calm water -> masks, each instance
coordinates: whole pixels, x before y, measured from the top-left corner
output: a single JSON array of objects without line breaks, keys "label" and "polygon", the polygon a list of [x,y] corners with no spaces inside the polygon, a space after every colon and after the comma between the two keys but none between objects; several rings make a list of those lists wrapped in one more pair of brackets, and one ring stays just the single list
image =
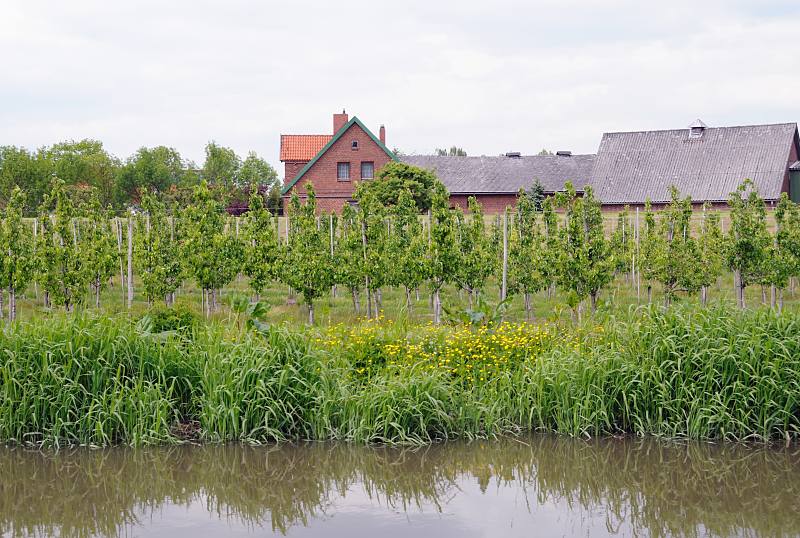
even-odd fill
[{"label": "calm water", "polygon": [[435,536],[439,538],[482,536],[771,536],[800,535],[800,453],[797,449],[757,449],[740,446],[625,439],[586,441],[535,435],[524,439],[444,444],[415,450],[357,447],[335,444],[282,445],[269,447],[225,446],[190,446],[147,449],[72,450],[49,453],[0,448],[0,532],[1,536],[147,536],[180,537],[273,535],[343,537]]}]

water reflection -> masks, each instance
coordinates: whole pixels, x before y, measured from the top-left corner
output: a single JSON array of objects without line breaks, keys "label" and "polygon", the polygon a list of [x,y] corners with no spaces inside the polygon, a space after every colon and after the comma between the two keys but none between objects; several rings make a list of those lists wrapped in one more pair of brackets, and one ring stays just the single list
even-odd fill
[{"label": "water reflection", "polygon": [[736,445],[682,444],[636,439],[584,441],[550,436],[535,436],[524,439],[445,444],[411,450],[326,444],[282,445],[269,447],[227,446],[188,446],[147,449],[72,450],[46,454],[18,449],[0,449],[0,536],[188,536],[285,533],[292,535],[336,536],[434,534],[440,536],[497,535],[601,535],[776,536],[800,534],[800,458],[797,449],[754,449]]}]

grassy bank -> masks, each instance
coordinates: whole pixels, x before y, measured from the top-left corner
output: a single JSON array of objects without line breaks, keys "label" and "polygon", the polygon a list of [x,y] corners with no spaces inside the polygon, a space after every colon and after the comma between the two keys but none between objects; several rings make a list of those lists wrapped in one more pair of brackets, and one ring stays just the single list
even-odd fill
[{"label": "grassy bank", "polygon": [[321,329],[273,327],[262,333],[243,332],[228,324],[197,324],[162,334],[125,318],[58,318],[17,324],[0,334],[0,441],[52,445],[154,444],[189,438],[212,442],[238,440],[257,442],[287,439],[337,439],[357,442],[422,443],[457,437],[479,437],[530,430],[554,431],[574,435],[630,434],[729,440],[781,440],[800,437],[800,316],[790,313],[779,316],[763,311],[736,312],[722,307],[708,310],[680,307],[664,312],[659,308],[634,310],[621,317],[608,316],[583,326],[504,324],[494,329],[421,326],[382,321]]}]

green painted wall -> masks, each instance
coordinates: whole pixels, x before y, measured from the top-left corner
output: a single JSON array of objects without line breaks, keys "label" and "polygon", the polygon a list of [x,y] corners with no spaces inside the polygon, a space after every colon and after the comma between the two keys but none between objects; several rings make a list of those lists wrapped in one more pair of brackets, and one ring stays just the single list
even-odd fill
[{"label": "green painted wall", "polygon": [[789,195],[791,200],[797,203],[800,203],[800,171],[790,171]]}]

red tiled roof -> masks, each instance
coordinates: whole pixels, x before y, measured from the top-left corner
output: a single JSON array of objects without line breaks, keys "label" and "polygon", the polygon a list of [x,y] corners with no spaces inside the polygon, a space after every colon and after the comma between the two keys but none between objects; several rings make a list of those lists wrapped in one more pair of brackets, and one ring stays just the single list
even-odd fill
[{"label": "red tiled roof", "polygon": [[332,135],[281,135],[280,156],[280,161],[309,161],[314,158],[319,151],[331,140]]}]

